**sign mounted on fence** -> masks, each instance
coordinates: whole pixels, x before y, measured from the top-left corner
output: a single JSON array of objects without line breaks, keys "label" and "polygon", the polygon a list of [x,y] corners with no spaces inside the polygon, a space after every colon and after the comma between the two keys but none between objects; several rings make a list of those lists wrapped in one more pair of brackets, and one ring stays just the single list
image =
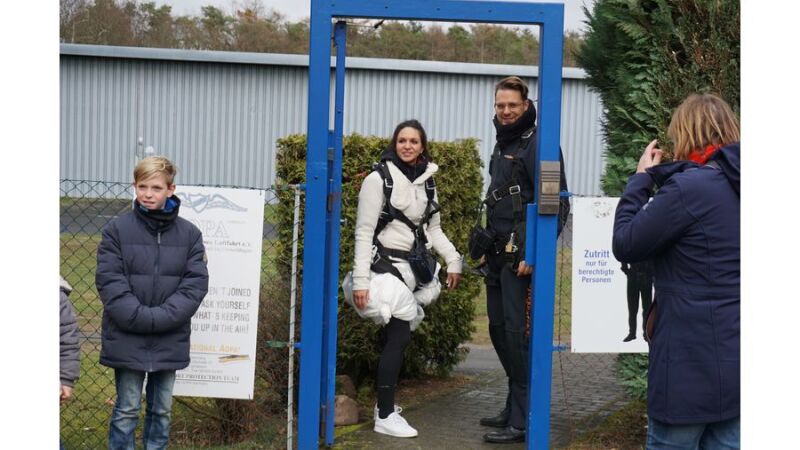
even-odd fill
[{"label": "sign mounted on fence", "polygon": [[[572,335],[571,348],[573,352],[633,353],[648,351],[648,347],[642,336],[642,326],[643,306],[649,306],[649,301],[640,299],[638,292],[630,294],[636,296],[636,312],[633,311],[633,297],[629,308],[628,296],[628,279],[622,268],[622,264],[616,260],[612,252],[612,242],[614,215],[619,198],[600,197],[596,198],[573,198],[572,275]],[[624,341],[629,335],[631,324],[636,338]],[[652,282],[648,289],[652,294]]]},{"label": "sign mounted on fence", "polygon": [[191,349],[191,362],[189,367],[177,372],[174,395],[221,398],[253,399],[260,286],[265,192],[260,190],[183,186],[179,186],[175,194],[181,199],[180,216],[192,222],[201,230],[208,260],[209,280],[209,291],[192,320]]}]

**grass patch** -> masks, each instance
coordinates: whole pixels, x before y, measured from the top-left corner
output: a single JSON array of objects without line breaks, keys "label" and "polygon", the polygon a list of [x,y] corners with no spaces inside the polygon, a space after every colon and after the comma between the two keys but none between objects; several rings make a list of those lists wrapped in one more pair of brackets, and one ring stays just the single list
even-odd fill
[{"label": "grass patch", "polygon": [[567,446],[566,450],[591,450],[604,449],[627,450],[637,450],[644,449],[647,431],[646,404],[644,400],[637,399],[632,401],[620,410],[610,415],[596,427],[582,434]]},{"label": "grass patch", "polygon": [[101,238],[100,234],[62,234],[60,239],[61,243],[60,253],[61,269],[61,274],[73,288],[70,298],[76,312],[80,329],[84,335],[91,335],[100,332],[103,307],[98,295],[95,285],[96,251]]},{"label": "grass patch", "polygon": [[[90,340],[84,340],[81,350],[81,375],[76,384],[71,401],[61,407],[60,422],[60,435],[66,449],[97,449],[107,447],[108,426],[115,401],[114,370],[99,364],[100,343]],[[215,445],[214,441],[219,440],[222,436],[209,434],[207,429],[212,420],[201,412],[214,412],[214,399],[191,397],[176,397],[172,407],[171,448],[184,449],[201,447],[213,449],[273,449],[285,448],[285,431],[286,421],[285,412],[274,414],[260,413],[259,427],[249,439],[240,443],[227,445]],[[141,442],[141,433],[145,408],[143,403],[137,434],[137,442]]]},{"label": "grass patch", "polygon": [[554,309],[554,341],[558,343],[571,343],[572,285],[572,249],[564,246],[561,246],[558,251],[556,261],[556,269],[557,275],[555,289],[556,295]]},{"label": "grass patch", "polygon": [[113,406],[112,402],[115,394],[113,370],[99,365],[100,343],[86,340],[81,344],[81,374],[75,385],[71,401],[61,407],[60,433],[66,449],[94,449],[106,447],[109,420]]}]

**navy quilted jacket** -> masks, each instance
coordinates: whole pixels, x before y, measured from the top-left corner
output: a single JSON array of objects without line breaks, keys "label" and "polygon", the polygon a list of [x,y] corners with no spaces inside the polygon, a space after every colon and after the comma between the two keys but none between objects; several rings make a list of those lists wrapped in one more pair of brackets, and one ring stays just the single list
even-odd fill
[{"label": "navy quilted jacket", "polygon": [[[686,161],[663,164],[631,177],[617,207],[614,227],[613,253],[621,262],[634,262],[653,258],[655,299],[650,314],[654,314],[655,327],[650,342],[648,382],[648,414],[654,419],[671,424],[697,424],[726,420],[740,415],[740,202],[739,198],[740,144],[735,143],[716,151],[708,165],[702,166]],[[648,204],[654,181],[660,188]]]},{"label": "navy quilted jacket", "polygon": [[191,319],[208,291],[208,274],[202,235],[197,227],[177,215],[180,203],[177,197],[170,197],[164,211],[149,211],[135,203],[133,210],[114,219],[104,228],[97,255],[96,285],[103,304],[101,364],[115,368],[124,368],[143,371],[177,370],[187,367],[190,361],[189,354]]}]

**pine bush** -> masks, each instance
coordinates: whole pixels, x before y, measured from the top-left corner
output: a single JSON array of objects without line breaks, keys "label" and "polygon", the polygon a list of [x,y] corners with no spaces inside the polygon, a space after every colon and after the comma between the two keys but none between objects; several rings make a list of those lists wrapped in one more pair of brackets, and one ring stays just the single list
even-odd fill
[{"label": "pine bush", "polygon": [[587,71],[589,84],[600,96],[605,109],[605,117],[602,124],[606,147],[606,168],[601,184],[606,195],[620,195],[629,176],[634,173],[640,155],[650,141],[656,137],[669,156],[670,144],[665,135],[672,112],[689,93],[715,93],[727,101],[738,115],[739,108],[740,60],[740,9],[738,0],[596,0],[593,12],[586,11],[588,30],[584,44],[577,52],[577,63]]}]

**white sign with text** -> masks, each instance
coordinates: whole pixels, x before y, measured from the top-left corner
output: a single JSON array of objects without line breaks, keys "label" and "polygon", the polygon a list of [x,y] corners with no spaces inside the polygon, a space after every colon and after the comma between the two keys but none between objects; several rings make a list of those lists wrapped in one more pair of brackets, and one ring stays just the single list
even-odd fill
[{"label": "white sign with text", "polygon": [[640,298],[636,318],[637,322],[635,339],[623,343],[629,331],[627,293],[627,276],[622,272],[620,262],[616,260],[612,252],[612,242],[614,215],[619,198],[602,197],[598,198],[573,198],[572,273],[572,352],[628,353],[648,351],[648,347],[642,336],[642,307]]},{"label": "white sign with text", "polygon": [[175,194],[181,199],[180,216],[192,222],[201,230],[208,260],[209,290],[199,309],[192,318],[191,351],[191,366],[177,372],[174,395],[220,398],[253,399],[261,267],[265,192],[260,190],[221,188],[190,186],[179,186]]}]

